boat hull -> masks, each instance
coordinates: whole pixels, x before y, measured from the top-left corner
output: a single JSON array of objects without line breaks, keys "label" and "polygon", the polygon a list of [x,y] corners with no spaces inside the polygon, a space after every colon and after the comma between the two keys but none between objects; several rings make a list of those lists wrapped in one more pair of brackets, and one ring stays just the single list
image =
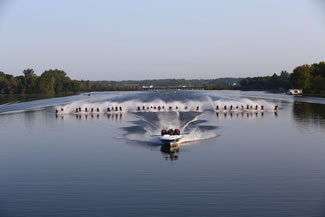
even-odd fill
[{"label": "boat hull", "polygon": [[177,145],[182,137],[179,135],[164,135],[160,137],[160,142],[161,140],[162,144],[171,146],[176,145]]}]

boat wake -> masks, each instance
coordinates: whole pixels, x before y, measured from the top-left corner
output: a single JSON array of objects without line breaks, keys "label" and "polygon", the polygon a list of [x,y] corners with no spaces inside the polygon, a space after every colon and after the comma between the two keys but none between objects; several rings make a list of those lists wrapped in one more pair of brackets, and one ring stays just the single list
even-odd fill
[{"label": "boat wake", "polygon": [[238,100],[220,100],[213,101],[210,97],[206,97],[204,100],[198,101],[193,100],[183,101],[165,101],[160,99],[156,99],[151,101],[131,100],[121,101],[88,102],[84,101],[77,101],[61,106],[57,106],[55,109],[57,114],[77,114],[100,113],[141,113],[148,112],[152,113],[175,112],[202,112],[206,111],[229,112],[266,112],[274,112],[278,109],[275,104],[261,100],[240,99]]},{"label": "boat wake", "polygon": [[213,138],[217,136],[216,127],[208,125],[206,120],[201,119],[205,112],[209,112],[224,113],[223,117],[228,114],[232,117],[233,113],[242,114],[246,113],[250,117],[253,113],[262,115],[266,112],[276,112],[277,108],[275,104],[261,100],[240,99],[236,100],[220,99],[214,100],[207,96],[196,100],[164,100],[160,98],[154,98],[143,100],[138,99],[114,100],[101,101],[97,102],[77,101],[61,106],[56,107],[56,111],[57,115],[73,114],[80,115],[94,114],[98,115],[103,114],[112,115],[127,113],[137,116],[138,120],[131,123],[134,125],[122,128],[125,132],[122,138],[132,141],[155,144],[161,144],[161,130],[166,129],[179,129],[181,132],[181,139],[177,142],[180,144],[187,144],[202,140]]},{"label": "boat wake", "polygon": [[198,112],[158,112],[154,113],[139,113],[135,114],[139,117],[139,120],[131,122],[134,126],[124,127],[125,134],[123,134],[123,138],[133,141],[143,143],[149,142],[157,145],[161,145],[161,142],[159,138],[162,129],[180,129],[182,138],[178,143],[182,145],[192,143],[200,140],[204,140],[213,138],[217,137],[216,126],[205,125],[206,120],[200,120],[202,113]]}]

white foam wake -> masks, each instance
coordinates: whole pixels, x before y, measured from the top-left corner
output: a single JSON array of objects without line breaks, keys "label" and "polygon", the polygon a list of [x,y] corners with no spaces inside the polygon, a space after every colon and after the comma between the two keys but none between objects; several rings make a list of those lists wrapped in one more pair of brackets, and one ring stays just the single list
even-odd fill
[{"label": "white foam wake", "polygon": [[60,114],[89,113],[112,113],[137,112],[167,112],[172,111],[181,112],[194,111],[201,112],[209,110],[212,111],[222,110],[223,111],[243,111],[247,112],[255,110],[262,110],[266,112],[270,111],[274,111],[275,104],[262,100],[239,99],[237,100],[219,100],[213,101],[208,96],[206,100],[200,101],[189,100],[184,102],[178,101],[166,102],[162,100],[158,99],[149,102],[145,102],[138,100],[129,100],[121,102],[110,101],[102,102],[92,102],[78,101],[62,106],[57,106],[56,109]]}]

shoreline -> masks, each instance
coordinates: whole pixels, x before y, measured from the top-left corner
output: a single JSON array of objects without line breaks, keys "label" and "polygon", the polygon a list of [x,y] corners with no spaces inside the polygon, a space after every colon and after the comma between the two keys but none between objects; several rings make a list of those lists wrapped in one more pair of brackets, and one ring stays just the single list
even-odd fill
[{"label": "shoreline", "polygon": [[[117,89],[113,91],[93,91],[89,92],[89,91],[85,92],[67,93],[53,94],[55,95],[49,94],[34,93],[32,94],[0,94],[0,105],[7,104],[7,103],[26,102],[55,98],[62,97],[74,96],[95,92],[117,92]],[[210,91],[237,91],[248,92],[257,91],[264,92],[272,94],[284,94],[287,93],[283,91],[279,91],[257,90],[245,90],[235,89],[237,90],[231,89],[216,90],[206,89],[201,89],[199,90]],[[296,97],[310,97],[325,98],[325,94],[308,94],[308,93]],[[163,89],[150,89],[136,90],[132,90],[132,92],[137,91],[146,91],[167,90],[174,90],[176,89],[167,88]],[[118,90],[122,92],[129,91],[131,90]],[[182,90],[191,90],[189,89],[179,89]]]}]

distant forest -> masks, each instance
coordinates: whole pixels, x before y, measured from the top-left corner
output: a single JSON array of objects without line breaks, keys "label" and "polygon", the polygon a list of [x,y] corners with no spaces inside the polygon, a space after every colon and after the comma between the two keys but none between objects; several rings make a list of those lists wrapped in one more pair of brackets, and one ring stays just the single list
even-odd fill
[{"label": "distant forest", "polygon": [[241,79],[237,78],[225,78],[202,80],[169,79],[146,80],[138,81],[94,81],[74,80],[70,79],[64,71],[56,69],[54,70],[48,70],[44,72],[39,76],[36,75],[33,69],[25,69],[22,76],[15,76],[1,72],[0,73],[0,94],[32,94],[36,93],[52,95],[66,93],[73,93],[95,91],[106,91],[129,90],[140,90],[152,88],[189,88],[212,89],[232,89],[235,85],[239,83]]},{"label": "distant forest", "polygon": [[139,86],[133,85],[115,85],[105,84],[101,82],[97,82],[73,80],[69,78],[65,72],[57,69],[53,70],[48,70],[44,72],[39,76],[35,74],[33,69],[25,69],[22,76],[15,76],[11,75],[0,72],[0,94],[32,94],[36,93],[53,95],[57,94],[68,93],[72,93],[93,91],[116,90],[140,90]]},{"label": "distant forest", "polygon": [[281,91],[285,91],[290,88],[294,88],[303,89],[303,93],[306,95],[316,95],[325,96],[325,62],[321,62],[319,63],[315,63],[311,65],[302,65],[295,68],[291,74],[286,71],[281,71],[280,75],[274,74],[272,76],[256,77],[251,77],[242,79],[240,83],[240,90],[260,90]]},{"label": "distant forest", "polygon": [[163,88],[183,88],[190,89],[223,90],[235,89],[246,90],[259,90],[284,92],[291,88],[303,89],[305,95],[314,95],[325,96],[325,62],[321,62],[310,65],[302,65],[295,68],[292,73],[283,70],[280,75],[274,74],[270,76],[257,77],[239,78],[199,79],[194,79],[190,80],[182,79],[158,79],[154,80],[126,81],[94,81],[74,80],[70,79],[64,71],[56,69],[44,71],[40,76],[36,75],[33,69],[27,69],[23,70],[23,75],[19,76],[14,76],[0,72],[0,94],[45,94],[52,95],[66,93],[73,93],[95,91],[137,90]]},{"label": "distant forest", "polygon": [[219,78],[217,79],[193,79],[189,80],[185,79],[164,79],[146,80],[142,80],[136,81],[132,80],[126,81],[98,81],[101,83],[111,85],[136,85],[144,89],[150,88],[151,85],[154,88],[178,88],[193,89],[191,88],[200,89],[206,89],[208,90],[217,89],[221,90],[226,89],[232,89],[236,88],[241,80],[241,78]]}]

